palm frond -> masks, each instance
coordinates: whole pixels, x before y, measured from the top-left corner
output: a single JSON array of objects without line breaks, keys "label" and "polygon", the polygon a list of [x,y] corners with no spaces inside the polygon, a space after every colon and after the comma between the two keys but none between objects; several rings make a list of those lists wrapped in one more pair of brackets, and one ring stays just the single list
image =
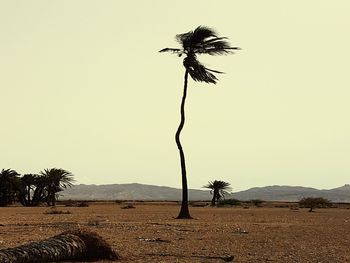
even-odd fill
[{"label": "palm frond", "polygon": [[198,26],[194,31],[190,31],[186,33],[176,35],[176,40],[183,46],[184,50],[190,51],[188,50],[190,50],[197,45],[204,42],[207,39],[211,37],[217,37],[215,32],[214,30],[204,26]]},{"label": "palm frond", "polygon": [[165,48],[159,51],[160,53],[165,52],[175,53],[176,54],[183,53],[183,50],[182,49],[174,48]]},{"label": "palm frond", "polygon": [[213,37],[215,38],[211,38],[202,42],[203,45],[206,45],[219,40],[226,40],[229,38],[225,37]]},{"label": "palm frond", "polygon": [[211,37],[217,38],[217,34],[214,30],[204,26],[198,26],[194,31],[191,39],[192,43],[192,45],[194,45],[198,43],[202,43],[207,39]]},{"label": "palm frond", "polygon": [[45,169],[44,171],[40,172],[40,175],[44,177],[48,185],[53,185],[58,187],[63,188],[71,187],[75,181],[73,177],[73,174],[63,169],[53,168],[49,169]]},{"label": "palm frond", "polygon": [[189,32],[181,34],[176,35],[175,38],[179,44],[181,44],[185,50],[187,50],[191,43],[191,38],[193,34],[193,31],[189,31]]},{"label": "palm frond", "polygon": [[222,193],[223,194],[232,189],[231,186],[231,184],[227,182],[218,180],[213,180],[215,181],[209,181],[207,185],[203,186],[203,188],[205,188],[215,190],[215,189]]},{"label": "palm frond", "polygon": [[231,47],[229,42],[226,41],[221,38],[213,38],[215,39],[210,39],[210,40],[195,47],[194,50],[195,53],[203,54],[216,55],[221,55],[233,53],[232,50],[237,50],[240,48],[236,47]]},{"label": "palm frond", "polygon": [[195,56],[190,56],[192,57],[186,57],[184,60],[184,65],[193,80],[201,82],[211,83],[216,84],[217,80],[218,80],[216,76],[210,72],[214,70],[210,70],[205,67],[197,60]]},{"label": "palm frond", "polygon": [[212,72],[220,74],[224,74],[224,72],[219,71],[210,69],[205,67],[206,70]]},{"label": "palm frond", "polygon": [[2,169],[0,173],[0,177],[7,178],[13,178],[20,175],[20,174],[15,171],[16,170],[10,169]]}]

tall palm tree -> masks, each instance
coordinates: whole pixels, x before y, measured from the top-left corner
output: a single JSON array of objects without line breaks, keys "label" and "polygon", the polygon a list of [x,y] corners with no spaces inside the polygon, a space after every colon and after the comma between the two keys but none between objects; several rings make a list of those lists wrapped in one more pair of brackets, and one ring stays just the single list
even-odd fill
[{"label": "tall palm tree", "polygon": [[211,205],[215,207],[216,201],[222,200],[221,199],[227,192],[228,191],[232,189],[230,185],[230,183],[223,181],[217,180],[213,180],[215,181],[209,181],[207,185],[203,186],[203,188],[211,189],[210,193],[211,193],[213,197],[212,198]]},{"label": "tall palm tree", "polygon": [[68,187],[70,187],[74,184],[73,174],[68,171],[62,169],[52,168],[50,169],[44,169],[46,170],[40,172],[41,176],[45,177],[44,178],[44,183],[45,189],[47,196],[47,201],[46,199],[48,205],[55,206],[56,202],[57,193],[61,191],[62,191]]},{"label": "tall palm tree", "polygon": [[180,219],[189,219],[191,218],[188,207],[188,191],[186,170],[185,157],[180,138],[180,134],[184,126],[185,120],[185,102],[187,94],[188,74],[195,81],[216,84],[217,79],[214,73],[223,73],[221,72],[207,68],[198,61],[197,56],[201,54],[218,55],[230,54],[234,50],[240,49],[237,47],[231,47],[226,37],[218,37],[216,32],[214,30],[204,26],[199,26],[194,31],[190,31],[186,33],[176,35],[176,40],[181,44],[182,48],[164,48],[158,52],[168,52],[176,54],[180,57],[184,55],[183,64],[185,68],[184,85],[183,95],[180,108],[181,120],[175,135],[176,143],[179,151],[180,157],[182,177],[182,203],[180,212],[177,218]]},{"label": "tall palm tree", "polygon": [[6,206],[8,205],[16,199],[18,182],[19,178],[18,179],[19,174],[14,170],[10,169],[2,169],[0,173],[0,206]]}]

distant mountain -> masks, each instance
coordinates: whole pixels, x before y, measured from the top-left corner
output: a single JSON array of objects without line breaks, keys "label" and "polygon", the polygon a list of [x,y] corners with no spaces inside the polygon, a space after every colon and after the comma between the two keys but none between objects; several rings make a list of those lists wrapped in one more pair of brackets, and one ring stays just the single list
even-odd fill
[{"label": "distant mountain", "polygon": [[[181,189],[171,188],[171,187],[148,185],[141,184],[135,183],[130,184],[122,184],[100,185],[76,185],[71,188],[66,189],[63,193],[63,197],[59,199],[88,200],[159,200],[174,201],[181,200]],[[210,195],[209,191],[195,190],[189,190],[189,195],[191,200],[210,200]]]},{"label": "distant mountain", "polygon": [[[159,200],[176,201],[181,200],[181,189],[171,188],[171,187],[148,185],[134,183],[132,184],[91,185],[83,185],[85,184],[76,185],[64,191],[61,200],[67,199],[78,200]],[[350,202],[350,185],[348,185],[328,190],[319,190],[314,188],[310,188],[298,186],[276,186],[257,187],[227,195],[226,198],[235,198],[241,200],[261,199],[267,201],[298,201],[304,197],[323,197],[335,202]],[[210,192],[206,190],[196,190],[190,189],[189,194],[190,200],[210,200],[211,198]]]},{"label": "distant mountain", "polygon": [[248,190],[235,193],[233,193],[234,198],[241,200],[259,199],[269,201],[298,201],[304,197],[321,197],[326,198],[334,202],[350,202],[350,185],[345,185],[341,187],[328,190],[319,190],[314,188],[310,188],[298,186],[280,186],[276,185],[274,186],[260,187],[252,188]]}]

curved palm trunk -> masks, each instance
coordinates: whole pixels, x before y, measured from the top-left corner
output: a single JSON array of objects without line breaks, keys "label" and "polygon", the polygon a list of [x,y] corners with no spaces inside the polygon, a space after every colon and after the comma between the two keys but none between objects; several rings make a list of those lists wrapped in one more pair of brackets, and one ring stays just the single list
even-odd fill
[{"label": "curved palm trunk", "polygon": [[81,231],[76,231],[66,232],[56,236],[52,237],[46,240],[34,242],[14,248],[4,249],[0,250],[0,263],[18,263],[41,262],[56,262],[66,260],[76,260],[80,259],[84,260],[99,259],[117,260],[119,257],[100,236],[94,233]]},{"label": "curved palm trunk", "polygon": [[186,70],[184,80],[184,88],[180,111],[181,113],[181,120],[175,136],[176,143],[179,150],[181,164],[182,182],[182,200],[181,209],[177,219],[192,219],[189,212],[188,205],[188,190],[187,181],[186,170],[185,157],[183,149],[180,140],[180,134],[183,128],[185,121],[185,102],[187,94],[188,72],[187,68]]}]

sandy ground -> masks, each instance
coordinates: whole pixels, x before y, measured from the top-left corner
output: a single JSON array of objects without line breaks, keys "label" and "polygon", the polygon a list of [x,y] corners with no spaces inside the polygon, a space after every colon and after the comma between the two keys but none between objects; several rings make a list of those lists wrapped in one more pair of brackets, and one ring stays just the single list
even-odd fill
[{"label": "sandy ground", "polygon": [[261,208],[251,207],[247,210],[242,207],[229,208],[191,207],[190,211],[195,220],[175,220],[180,206],[171,203],[159,204],[136,204],[134,209],[121,209],[122,205],[114,203],[108,204],[92,204],[88,207],[70,207],[58,206],[58,210],[70,211],[72,214],[44,214],[50,209],[46,207],[29,208],[21,207],[0,208],[0,248],[17,246],[26,242],[43,239],[60,233],[66,230],[81,227],[97,232],[105,238],[122,257],[121,262],[225,262],[219,258],[228,255],[234,256],[233,262],[311,262],[350,262],[350,209],[340,208],[316,209],[315,213],[309,213],[306,209],[292,210],[288,208]]}]

